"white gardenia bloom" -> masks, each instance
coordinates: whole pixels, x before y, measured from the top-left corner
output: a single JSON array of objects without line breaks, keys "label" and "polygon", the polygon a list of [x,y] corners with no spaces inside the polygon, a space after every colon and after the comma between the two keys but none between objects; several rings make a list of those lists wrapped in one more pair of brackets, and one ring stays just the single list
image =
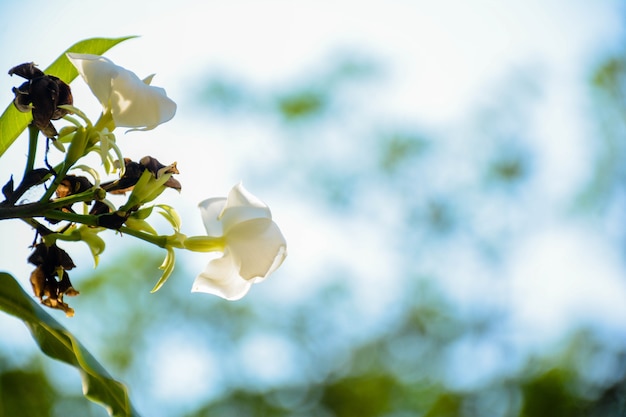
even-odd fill
[{"label": "white gardenia bloom", "polygon": [[193,292],[207,292],[231,300],[239,299],[247,293],[253,283],[261,282],[280,266],[286,257],[286,241],[277,225],[273,222],[270,210],[264,203],[246,190],[240,183],[232,188],[227,198],[210,198],[198,204],[208,236],[218,238],[223,237],[224,241],[223,256],[210,261],[204,271],[197,276],[192,288]]},{"label": "white gardenia bloom", "polygon": [[71,53],[67,53],[68,60],[73,64],[103,107],[105,113],[110,112],[116,127],[127,127],[145,130],[153,129],[158,125],[172,119],[176,111],[176,105],[166,94],[163,88],[149,86],[150,76],[144,82],[134,73],[122,67],[116,65],[108,59],[98,55]]}]

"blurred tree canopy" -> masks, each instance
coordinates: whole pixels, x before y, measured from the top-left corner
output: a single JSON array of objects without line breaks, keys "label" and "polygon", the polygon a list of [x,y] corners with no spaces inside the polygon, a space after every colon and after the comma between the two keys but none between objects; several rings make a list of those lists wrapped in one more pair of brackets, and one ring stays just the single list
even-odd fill
[{"label": "blurred tree canopy", "polygon": [[[260,416],[379,417],[516,416],[525,417],[626,416],[626,342],[606,347],[606,337],[598,329],[582,326],[557,346],[515,362],[515,345],[502,334],[507,311],[490,300],[469,312],[437,286],[439,272],[418,266],[455,248],[454,241],[471,241],[474,256],[492,272],[498,269],[508,241],[520,226],[508,220],[523,217],[525,199],[533,197],[531,186],[535,150],[526,139],[528,112],[537,97],[535,87],[508,90],[474,115],[475,129],[458,136],[458,132],[439,132],[370,111],[378,88],[384,88],[384,71],[375,61],[359,56],[347,56],[284,89],[258,89],[237,78],[214,75],[199,98],[208,110],[232,123],[245,114],[277,134],[272,171],[262,164],[248,166],[257,187],[305,190],[298,198],[318,202],[341,219],[361,214],[365,202],[375,198],[378,211],[364,213],[375,223],[384,223],[396,240],[387,243],[398,251],[402,276],[380,276],[380,280],[401,280],[403,289],[384,316],[370,323],[360,317],[361,307],[341,265],[326,265],[311,273],[331,275],[330,283],[307,295],[306,302],[277,304],[259,297],[231,303],[216,299],[190,298],[186,285],[173,285],[191,273],[181,268],[157,294],[149,294],[152,275],[161,257],[136,248],[76,280],[83,295],[75,301],[77,316],[68,324],[114,375],[125,381],[138,408],[165,416]],[[26,352],[28,359],[0,351],[0,416],[103,416],[107,413],[76,394],[79,384],[69,368],[51,366],[38,351]],[[623,210],[625,132],[626,55],[615,55],[599,66],[591,78],[590,93],[597,101],[593,117],[603,129],[593,183],[580,190],[584,202],[605,208],[614,205]],[[168,405],[154,396],[157,370],[178,359],[175,349],[193,345],[207,357],[219,358],[211,370],[220,386],[190,400]],[[264,345],[269,345],[270,363],[282,369],[269,376],[256,375],[244,358]],[[461,382],[483,361],[493,369],[470,377],[471,383]],[[481,225],[495,213],[507,213],[486,229]],[[159,356],[153,351],[167,341],[174,347]],[[290,172],[276,183],[273,171]],[[391,220],[380,212],[392,207]],[[180,372],[193,372],[193,368],[181,368]],[[101,294],[97,301],[88,294]]]}]

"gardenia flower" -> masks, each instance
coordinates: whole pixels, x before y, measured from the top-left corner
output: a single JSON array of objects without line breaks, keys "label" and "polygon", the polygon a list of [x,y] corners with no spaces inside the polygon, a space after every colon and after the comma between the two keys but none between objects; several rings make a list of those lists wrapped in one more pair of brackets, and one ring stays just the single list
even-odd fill
[{"label": "gardenia flower", "polygon": [[122,67],[116,65],[108,59],[101,56],[88,54],[68,53],[68,58],[76,68],[91,90],[103,106],[104,114],[110,113],[116,126],[135,128],[141,130],[150,130],[174,117],[176,110],[176,104],[168,98],[164,89],[149,85],[152,75],[143,81],[134,73]]},{"label": "gardenia flower", "polygon": [[203,272],[198,275],[193,284],[192,291],[210,293],[231,300],[239,299],[247,293],[253,283],[261,282],[280,266],[286,257],[286,241],[277,225],[273,222],[270,210],[264,203],[246,190],[240,183],[232,188],[227,198],[210,198],[198,204],[209,239],[221,241],[223,257],[211,260]]}]

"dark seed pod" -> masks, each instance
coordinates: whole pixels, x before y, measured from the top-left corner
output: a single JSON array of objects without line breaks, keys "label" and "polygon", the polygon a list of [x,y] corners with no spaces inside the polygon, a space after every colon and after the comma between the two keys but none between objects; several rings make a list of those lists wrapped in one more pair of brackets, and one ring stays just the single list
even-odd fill
[{"label": "dark seed pod", "polygon": [[57,77],[51,75],[47,75],[37,68],[33,62],[19,65],[9,70],[10,75],[17,75],[28,80],[20,86],[12,89],[15,96],[14,104],[17,109],[22,112],[32,112],[33,122],[47,137],[52,138],[56,137],[58,133],[50,120],[57,120],[69,113],[70,111],[57,107],[61,105],[73,105],[73,99],[69,85],[64,82]]}]

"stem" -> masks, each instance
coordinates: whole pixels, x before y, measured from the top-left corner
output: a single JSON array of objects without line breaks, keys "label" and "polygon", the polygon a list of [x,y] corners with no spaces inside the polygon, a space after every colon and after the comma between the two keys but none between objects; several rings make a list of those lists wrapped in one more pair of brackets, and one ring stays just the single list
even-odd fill
[{"label": "stem", "polygon": [[50,219],[66,221],[83,224],[89,226],[98,227],[97,217],[93,215],[85,215],[73,213],[64,212],[57,210],[52,210],[50,211],[46,211],[42,213],[37,214],[38,216],[42,216]]},{"label": "stem", "polygon": [[39,233],[39,235],[44,236],[53,233],[52,231],[45,226],[40,223],[36,220],[32,218],[23,218],[22,220],[29,225]]},{"label": "stem", "polygon": [[[84,215],[73,213],[67,213],[59,211],[44,212],[45,217],[52,219],[68,221],[96,227],[98,226],[97,217],[92,215]],[[150,234],[133,229],[123,225],[119,230],[122,234],[127,234],[153,244],[162,248],[165,248],[167,243],[167,236],[155,235]]]},{"label": "stem", "polygon": [[18,219],[16,218],[24,219],[41,216],[43,212],[47,209],[47,205],[38,202],[36,203],[29,203],[16,206],[5,206],[0,207],[0,220],[13,219]]},{"label": "stem", "polygon": [[167,240],[167,236],[155,235],[157,236],[151,234],[133,229],[126,226],[122,226],[119,230],[122,234],[127,234],[153,244],[162,248],[166,248]]},{"label": "stem", "polygon": [[186,238],[184,244],[186,249],[195,252],[208,252],[223,251],[226,244],[224,237],[196,236],[193,236]]},{"label": "stem", "polygon": [[61,166],[60,172],[57,173],[53,182],[47,190],[43,197],[40,200],[41,203],[49,201],[52,195],[56,190],[65,177],[69,169],[66,163],[62,163]]},{"label": "stem", "polygon": [[20,218],[24,219],[34,217],[44,216],[55,219],[51,213],[55,213],[55,210],[78,202],[84,202],[94,200],[101,189],[95,187],[87,191],[74,195],[50,201],[30,203],[13,206],[0,206],[0,220],[16,218]]},{"label": "stem", "polygon": [[29,142],[27,160],[25,169],[24,174],[24,178],[33,170],[36,153],[37,144],[39,132],[39,129],[32,123],[28,125],[29,131]]},{"label": "stem", "polygon": [[[78,194],[76,194],[61,198],[58,198],[49,202],[45,206],[45,211],[64,207],[79,202],[89,202],[95,200],[101,199],[104,194],[103,190],[98,187],[93,187],[88,190]],[[98,195],[102,193],[101,197]]]}]

